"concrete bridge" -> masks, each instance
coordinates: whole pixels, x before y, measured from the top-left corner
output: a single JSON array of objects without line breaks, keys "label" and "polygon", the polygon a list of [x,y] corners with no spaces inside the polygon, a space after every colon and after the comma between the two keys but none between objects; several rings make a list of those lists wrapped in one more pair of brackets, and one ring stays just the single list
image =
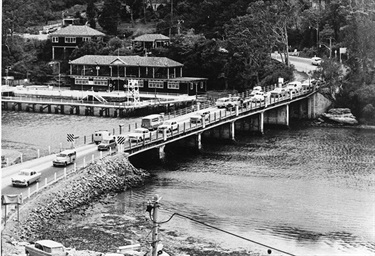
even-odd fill
[{"label": "concrete bridge", "polygon": [[202,119],[202,123],[190,123],[190,117],[193,113],[172,119],[179,123],[179,129],[170,133],[160,133],[157,131],[151,132],[151,138],[137,143],[126,140],[124,144],[120,145],[120,150],[128,153],[130,157],[139,154],[143,152],[152,150],[162,159],[165,154],[165,147],[173,143],[182,143],[187,145],[194,146],[199,150],[202,146],[202,136],[216,138],[235,140],[236,131],[240,130],[246,132],[263,134],[264,130],[264,125],[275,125],[284,127],[288,127],[291,118],[312,119],[325,112],[331,102],[313,88],[298,93],[292,94],[282,97],[267,99],[263,102],[250,102],[241,108],[237,107],[230,110],[224,109],[219,109],[215,107],[210,107],[204,110],[210,112],[208,120]]}]

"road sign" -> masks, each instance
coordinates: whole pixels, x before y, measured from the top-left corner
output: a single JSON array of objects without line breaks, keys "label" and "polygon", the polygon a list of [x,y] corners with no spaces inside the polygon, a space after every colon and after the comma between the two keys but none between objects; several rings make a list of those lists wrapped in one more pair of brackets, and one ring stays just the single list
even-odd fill
[{"label": "road sign", "polygon": [[125,137],[123,136],[118,136],[117,139],[117,144],[124,144],[125,142]]},{"label": "road sign", "polygon": [[74,137],[75,139],[74,134],[67,134],[67,141],[70,142],[74,142]]}]

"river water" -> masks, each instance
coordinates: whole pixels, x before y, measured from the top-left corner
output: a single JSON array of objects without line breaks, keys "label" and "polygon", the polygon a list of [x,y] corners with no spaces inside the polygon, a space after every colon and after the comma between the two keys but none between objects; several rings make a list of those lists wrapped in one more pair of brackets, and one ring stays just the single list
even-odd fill
[{"label": "river water", "polygon": [[[193,150],[175,148],[166,152],[166,159],[163,163],[135,162],[136,166],[146,169],[155,175],[151,182],[142,188],[132,190],[119,195],[118,207],[122,209],[125,203],[145,201],[155,194],[162,195],[160,219],[165,220],[175,212],[190,218],[175,217],[161,226],[165,231],[174,230],[214,242],[225,248],[237,250],[242,249],[263,248],[248,241],[224,233],[191,220],[196,220],[235,234],[296,255],[375,255],[375,131],[352,128],[313,127],[293,122],[289,130],[265,130],[264,136],[253,136],[237,133],[235,143],[203,143],[202,151],[198,153]],[[75,130],[77,134],[91,134],[97,129],[118,129],[118,124],[131,122],[137,120],[127,119],[52,115],[32,113],[2,112],[2,147],[13,148],[23,151],[43,145],[58,142],[59,135],[65,139],[67,127]],[[34,139],[40,135],[48,141]],[[275,253],[271,255],[283,255]]]}]

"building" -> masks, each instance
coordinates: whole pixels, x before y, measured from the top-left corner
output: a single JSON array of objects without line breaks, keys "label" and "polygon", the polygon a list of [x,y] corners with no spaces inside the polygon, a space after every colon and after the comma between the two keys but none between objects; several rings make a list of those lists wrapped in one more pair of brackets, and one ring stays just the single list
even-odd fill
[{"label": "building", "polygon": [[207,78],[183,77],[183,64],[165,57],[120,56],[86,55],[69,62],[70,66],[70,75],[71,89],[78,90],[111,91],[128,91],[128,80],[137,80],[140,92],[150,92],[155,93],[159,92],[166,93],[173,93],[195,95],[205,93],[207,89]]},{"label": "building", "polygon": [[79,45],[84,42],[95,39],[98,40],[103,40],[105,34],[88,26],[83,25],[81,26],[70,25],[60,29],[48,35],[52,42],[52,60],[59,59],[64,59],[70,55],[74,49],[78,48]]},{"label": "building", "polygon": [[133,48],[139,48],[143,49],[148,50],[155,48],[168,46],[170,43],[170,38],[161,34],[144,34],[133,39],[132,42]]}]

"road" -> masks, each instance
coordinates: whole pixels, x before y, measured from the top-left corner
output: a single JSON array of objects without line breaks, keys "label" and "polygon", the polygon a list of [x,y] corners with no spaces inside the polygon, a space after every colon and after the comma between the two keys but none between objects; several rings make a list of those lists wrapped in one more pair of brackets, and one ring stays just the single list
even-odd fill
[{"label": "road", "polygon": [[[295,69],[300,72],[304,72],[307,74],[316,70],[317,68],[317,66],[312,65],[311,62],[310,58],[305,58],[293,56],[289,56],[290,61],[293,66],[294,64]],[[273,53],[272,52],[271,57],[279,61],[281,61],[280,55],[278,54]]]}]

